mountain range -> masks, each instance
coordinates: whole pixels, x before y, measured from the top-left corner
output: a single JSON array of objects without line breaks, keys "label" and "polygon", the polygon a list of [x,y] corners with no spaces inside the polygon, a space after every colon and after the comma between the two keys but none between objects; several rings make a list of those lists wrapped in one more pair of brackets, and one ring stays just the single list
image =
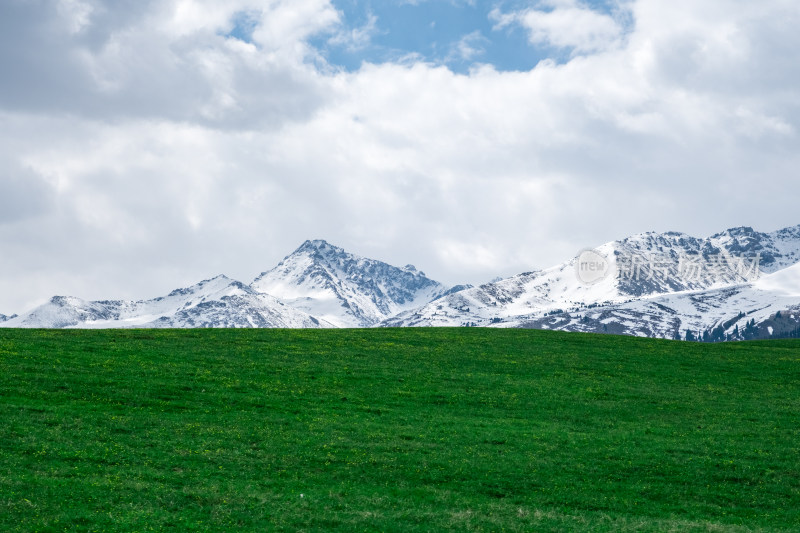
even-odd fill
[{"label": "mountain range", "polygon": [[89,301],[59,295],[30,312],[9,317],[0,314],[0,327],[77,328],[117,328],[268,327],[291,328],[460,326],[515,327],[608,333],[688,340],[729,340],[798,335],[800,324],[800,225],[769,233],[758,232],[748,227],[733,228],[704,239],[680,233],[644,233],[601,245],[551,268],[524,273],[475,287],[464,285],[450,287],[431,279],[412,265],[398,267],[352,254],[323,240],[308,241],[248,285],[221,275],[147,301]]}]

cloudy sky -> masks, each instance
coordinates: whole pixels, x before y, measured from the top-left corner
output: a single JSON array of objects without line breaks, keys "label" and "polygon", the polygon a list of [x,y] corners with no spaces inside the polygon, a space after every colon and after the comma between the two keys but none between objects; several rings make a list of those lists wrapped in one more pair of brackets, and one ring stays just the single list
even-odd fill
[{"label": "cloudy sky", "polygon": [[448,283],[477,282],[562,262],[580,249],[643,231],[679,230],[702,237],[741,224],[768,231],[799,223],[800,115],[800,4],[795,0],[185,0],[1,0],[0,11],[0,314],[20,313],[58,293],[91,299],[154,297],[220,273],[248,282],[309,238],[323,238],[356,253],[398,264],[414,263],[432,277]]}]

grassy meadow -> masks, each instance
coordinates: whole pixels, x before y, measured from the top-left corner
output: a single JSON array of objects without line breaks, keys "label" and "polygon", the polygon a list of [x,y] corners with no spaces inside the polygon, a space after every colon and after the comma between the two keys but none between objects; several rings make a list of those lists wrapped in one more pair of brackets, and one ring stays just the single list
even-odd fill
[{"label": "grassy meadow", "polygon": [[108,330],[102,331],[0,330],[0,531],[602,531],[800,531],[800,341],[706,344],[539,331],[467,329],[290,330]]}]

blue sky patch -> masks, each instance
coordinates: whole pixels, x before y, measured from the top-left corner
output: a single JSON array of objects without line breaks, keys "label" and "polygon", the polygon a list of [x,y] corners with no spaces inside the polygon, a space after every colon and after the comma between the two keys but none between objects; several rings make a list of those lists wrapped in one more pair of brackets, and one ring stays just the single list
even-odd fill
[{"label": "blue sky patch", "polygon": [[[477,64],[490,64],[500,71],[530,71],[539,61],[550,58],[560,63],[570,59],[570,50],[531,45],[526,30],[517,24],[495,29],[496,22],[489,15],[496,8],[505,13],[536,6],[538,2],[512,0],[501,2],[487,2],[463,0],[419,0],[415,2],[399,0],[374,1],[368,0],[333,0],[333,4],[342,14],[343,22],[348,31],[357,38],[319,36],[310,43],[320,50],[330,63],[351,71],[359,68],[363,62],[381,63],[409,58],[447,66],[454,71],[464,73]],[[613,0],[596,0],[582,3],[600,12],[611,13],[614,4]]]},{"label": "blue sky patch", "polygon": [[245,11],[237,13],[233,19],[233,29],[227,34],[224,36],[235,38],[248,43],[252,43],[252,35],[259,21],[259,14]]}]

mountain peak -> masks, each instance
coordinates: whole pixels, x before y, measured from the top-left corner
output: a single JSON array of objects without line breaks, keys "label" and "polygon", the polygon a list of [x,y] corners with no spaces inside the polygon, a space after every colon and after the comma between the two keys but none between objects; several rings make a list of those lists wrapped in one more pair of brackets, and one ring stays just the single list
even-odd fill
[{"label": "mountain peak", "polygon": [[727,232],[733,235],[751,235],[757,232],[751,227],[747,226],[740,226],[728,229]]},{"label": "mountain peak", "polygon": [[796,225],[798,226],[793,226],[784,228],[773,233],[777,239],[783,240],[788,239],[800,239],[800,225]]},{"label": "mountain peak", "polygon": [[725,237],[737,239],[745,239],[751,241],[766,237],[766,234],[763,234],[756,231],[751,227],[747,226],[739,226],[737,227],[731,228],[711,236],[710,239],[724,239]]},{"label": "mountain peak", "polygon": [[251,286],[255,290],[281,299],[301,310],[340,326],[355,327],[371,326],[402,310],[424,304],[442,295],[448,289],[409,264],[402,269],[377,260],[362,257],[348,252],[323,240],[308,240],[271,270],[263,273],[255,279]]},{"label": "mountain peak", "polygon": [[290,255],[302,253],[315,252],[331,252],[341,253],[345,251],[341,248],[333,245],[322,239],[316,239],[312,240],[307,240]]},{"label": "mountain peak", "polygon": [[69,296],[56,295],[50,299],[49,303],[56,306],[60,306],[64,307],[73,305],[79,302],[82,302],[82,300],[78,298]]}]

